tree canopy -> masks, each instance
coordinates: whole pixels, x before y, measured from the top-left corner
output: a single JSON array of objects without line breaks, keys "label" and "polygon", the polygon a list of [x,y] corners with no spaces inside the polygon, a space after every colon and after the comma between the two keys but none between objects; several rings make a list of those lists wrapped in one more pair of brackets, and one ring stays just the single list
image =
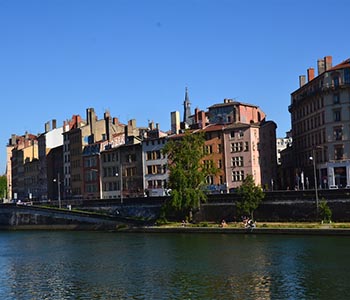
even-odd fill
[{"label": "tree canopy", "polygon": [[206,177],[210,174],[215,174],[216,170],[212,164],[208,167],[204,168],[202,162],[203,159],[206,155],[204,148],[205,141],[203,133],[191,133],[187,130],[182,138],[168,141],[163,149],[163,153],[167,155],[168,159],[169,181],[169,187],[171,190],[171,198],[166,207],[166,215],[174,214],[178,217],[185,218],[190,216],[191,212],[199,209],[201,202],[206,202],[206,195],[203,189],[203,185],[205,185]]},{"label": "tree canopy", "polygon": [[249,215],[253,220],[253,214],[255,210],[256,210],[263,199],[265,195],[261,187],[255,185],[254,179],[252,175],[247,175],[241,186],[239,187],[237,191],[240,196],[236,203],[237,211],[238,215]]},{"label": "tree canopy", "polygon": [[7,196],[7,180],[6,175],[2,175],[4,176],[0,176],[0,198],[6,198]]}]

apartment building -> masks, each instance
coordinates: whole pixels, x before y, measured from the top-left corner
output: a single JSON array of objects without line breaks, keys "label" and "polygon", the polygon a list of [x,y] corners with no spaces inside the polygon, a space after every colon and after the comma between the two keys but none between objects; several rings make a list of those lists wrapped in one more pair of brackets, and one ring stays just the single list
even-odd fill
[{"label": "apartment building", "polygon": [[317,61],[318,73],[316,77],[314,68],[307,69],[307,81],[305,75],[299,76],[299,88],[291,94],[291,102],[289,109],[291,116],[293,140],[293,149],[295,157],[295,176],[296,180],[295,185],[300,187],[300,180],[304,177],[304,183],[308,182],[310,187],[314,187],[314,173],[313,168],[315,163],[317,177],[317,185],[322,188],[327,188],[331,186],[344,187],[350,184],[350,116],[349,112],[350,106],[350,58],[334,66],[332,64],[332,56],[327,56]]},{"label": "apartment building", "polygon": [[123,145],[119,147],[120,155],[120,164],[118,176],[121,176],[121,194],[123,198],[128,197],[139,197],[144,196],[145,192],[143,188],[143,180],[144,172],[143,174],[142,155],[142,146],[140,142],[136,144],[129,144]]},{"label": "apartment building", "polygon": [[237,123],[226,125],[224,132],[225,158],[225,171],[227,187],[230,192],[240,186],[248,174],[253,176],[256,184],[261,184],[261,174],[259,162],[259,126],[256,125]]},{"label": "apartment building", "polygon": [[271,121],[266,121],[266,114],[257,106],[228,99],[224,99],[223,103],[216,104],[208,108],[207,117],[210,124],[220,124],[224,125],[223,129],[224,169],[225,183],[228,191],[233,190],[241,185],[243,181],[248,174],[252,175],[256,184],[273,188],[274,182],[277,176],[276,151],[276,124]]},{"label": "apartment building", "polygon": [[[9,199],[22,200],[32,197],[37,197],[37,186],[39,173],[38,164],[38,143],[37,136],[32,134],[27,133],[22,136],[12,135],[7,146],[11,150],[10,156],[7,157],[7,161],[11,161],[11,168],[7,169],[8,174],[7,177],[12,179],[8,184],[10,192]],[[33,188],[28,187],[31,181],[33,184]]]},{"label": "apartment building", "polygon": [[122,133],[125,129],[125,125],[119,123],[118,118],[111,118],[109,112],[106,112],[103,119],[98,119],[93,108],[88,108],[86,111],[86,121],[82,120],[80,116],[75,116],[69,126],[69,130],[63,133],[64,137],[64,189],[66,198],[83,198],[84,187],[83,148],[98,141],[108,141],[113,134]]},{"label": "apartment building", "polygon": [[204,149],[205,155],[202,162],[204,168],[209,167],[212,162],[214,166],[218,171],[216,175],[208,175],[206,179],[206,188],[207,192],[212,193],[227,193],[227,180],[225,172],[225,162],[224,139],[224,130],[225,126],[222,124],[210,124],[199,130],[200,132],[204,132],[205,141],[204,145]]},{"label": "apartment building", "polygon": [[[47,182],[47,200],[57,200],[60,198],[63,198],[64,193],[63,174],[63,145],[60,145],[49,150],[47,154],[45,159],[47,166],[47,172],[46,176]],[[44,197],[42,201],[46,200]]]},{"label": "apartment building", "polygon": [[[52,192],[49,198],[48,191],[49,187],[51,186],[53,181],[57,176],[57,172],[59,172],[62,176],[62,170],[56,168],[54,168],[58,170],[55,174],[51,174],[52,169],[49,170],[48,169],[48,163],[47,158],[52,156],[48,154],[55,148],[63,146],[63,127],[57,127],[57,123],[55,119],[50,122],[46,122],[44,132],[38,136],[38,142],[39,164],[39,173],[37,194],[38,196],[38,200],[46,201],[47,199],[52,198]],[[52,168],[55,162],[50,162],[50,167]],[[62,162],[62,157],[57,161]],[[50,173],[50,177],[48,177],[48,173]]]},{"label": "apartment building", "polygon": [[120,197],[120,182],[121,176],[119,176],[120,172],[120,152],[118,146],[125,144],[125,133],[115,133],[110,140],[102,141],[91,144],[84,147],[83,154],[83,199],[111,199]]},{"label": "apartment building", "polygon": [[155,128],[153,122],[149,124],[149,129],[147,133],[147,137],[142,142],[142,150],[143,180],[143,188],[146,196],[163,196],[167,195],[168,191],[168,180],[167,165],[168,163],[167,158],[162,152],[162,150],[167,141],[167,134],[160,131],[158,123]]},{"label": "apartment building", "polygon": [[261,177],[261,186],[266,190],[272,191],[280,188],[278,175],[277,168],[277,163],[276,132],[277,126],[275,122],[271,121],[265,121],[260,123],[259,130],[259,142],[258,146],[259,154],[259,161]]}]

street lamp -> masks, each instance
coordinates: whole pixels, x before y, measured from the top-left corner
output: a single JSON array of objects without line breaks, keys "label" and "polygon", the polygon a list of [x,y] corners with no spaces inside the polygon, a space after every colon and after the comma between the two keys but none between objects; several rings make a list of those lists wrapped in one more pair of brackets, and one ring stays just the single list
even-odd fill
[{"label": "street lamp", "polygon": [[309,159],[313,161],[314,180],[315,188],[316,207],[316,212],[318,217],[318,206],[319,208],[318,199],[318,194],[317,183],[316,166],[315,155],[315,151],[313,148],[312,152],[312,156]]},{"label": "street lamp", "polygon": [[58,194],[58,198],[59,208],[61,208],[61,200],[60,187],[60,183],[61,185],[60,180],[60,173],[57,174],[57,179],[52,180],[55,182],[57,181]]},{"label": "street lamp", "polygon": [[122,166],[120,163],[120,167],[119,171],[121,172],[115,174],[117,178],[118,176],[120,180],[120,200],[122,205],[123,201],[123,186],[122,171]]}]

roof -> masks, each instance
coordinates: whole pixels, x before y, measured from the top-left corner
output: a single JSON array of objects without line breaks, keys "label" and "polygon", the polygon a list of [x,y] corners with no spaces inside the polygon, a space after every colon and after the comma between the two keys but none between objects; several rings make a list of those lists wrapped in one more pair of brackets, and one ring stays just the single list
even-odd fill
[{"label": "roof", "polygon": [[319,74],[311,80],[307,82],[303,85],[291,93],[291,95],[297,94],[300,91],[307,88],[311,82],[313,82],[317,79],[324,75],[325,73],[334,71],[346,68],[350,68],[350,57],[342,62]]},{"label": "roof", "polygon": [[249,124],[245,123],[241,123],[240,122],[236,123],[228,124],[229,125],[225,126],[225,129],[234,129],[245,128],[254,127],[258,127],[262,124],[260,123],[251,123]]},{"label": "roof", "polygon": [[242,106],[248,106],[258,108],[258,106],[256,105],[246,103],[235,101],[229,101],[231,102],[221,103],[215,104],[209,107],[208,108],[208,109],[212,108],[225,107],[241,105]]},{"label": "roof", "polygon": [[199,129],[199,131],[210,132],[215,131],[219,131],[223,130],[225,126],[222,124],[210,124],[201,129]]},{"label": "roof", "polygon": [[328,71],[332,71],[336,70],[350,67],[350,58],[349,58],[344,61],[333,67],[326,71],[326,72]]}]

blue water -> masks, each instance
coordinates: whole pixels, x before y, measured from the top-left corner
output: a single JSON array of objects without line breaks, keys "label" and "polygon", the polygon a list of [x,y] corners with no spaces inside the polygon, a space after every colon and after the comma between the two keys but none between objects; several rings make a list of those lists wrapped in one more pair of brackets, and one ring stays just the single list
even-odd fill
[{"label": "blue water", "polygon": [[190,234],[146,234],[132,233],[28,231],[10,232],[0,232],[0,299],[141,299],[347,299],[350,286],[350,237],[284,236],[280,235]]}]

